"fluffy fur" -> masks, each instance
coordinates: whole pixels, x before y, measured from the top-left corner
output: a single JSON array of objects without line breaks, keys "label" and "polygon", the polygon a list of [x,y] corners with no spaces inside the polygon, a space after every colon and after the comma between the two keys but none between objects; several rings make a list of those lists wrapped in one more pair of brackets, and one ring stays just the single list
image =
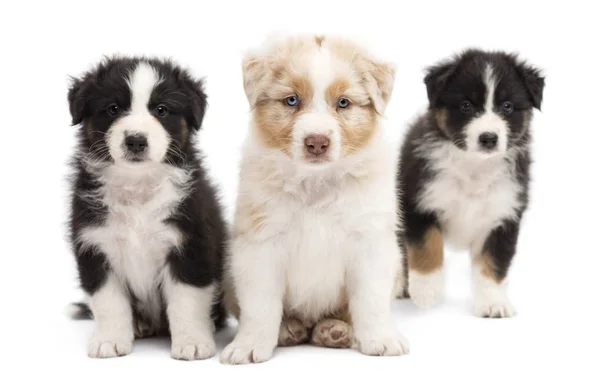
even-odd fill
[{"label": "fluffy fur", "polygon": [[243,61],[244,86],[252,111],[252,119],[241,162],[239,190],[231,246],[229,250],[226,298],[229,307],[239,318],[239,333],[221,354],[221,362],[234,364],[267,361],[277,345],[296,344],[311,339],[314,344],[335,347],[355,347],[363,353],[373,355],[400,355],[407,352],[407,343],[393,328],[390,315],[395,276],[400,264],[400,254],[396,240],[398,221],[396,209],[394,152],[385,141],[379,120],[391,95],[394,83],[394,69],[387,64],[375,60],[353,43],[331,37],[297,36],[268,44],[263,50],[251,53]]},{"label": "fluffy fur", "polygon": [[478,50],[468,50],[448,61],[430,68],[425,79],[429,101],[429,110],[411,126],[402,147],[398,178],[400,201],[405,213],[405,230],[402,243],[408,265],[408,293],[418,306],[428,307],[436,303],[443,294],[443,257],[444,241],[460,249],[469,249],[472,258],[475,296],[475,314],[484,317],[510,317],[515,312],[505,293],[506,276],[516,249],[520,222],[527,207],[530,163],[530,125],[533,109],[540,109],[544,82],[538,70],[518,60],[516,56],[500,52],[491,53]]},{"label": "fluffy fur", "polygon": [[73,124],[82,124],[78,131],[78,145],[73,161],[74,172],[70,222],[71,241],[78,268],[81,286],[87,295],[89,307],[83,304],[74,305],[74,317],[93,316],[96,322],[96,331],[89,345],[89,356],[94,357],[111,357],[131,353],[134,338],[171,333],[172,356],[179,359],[202,359],[215,355],[213,331],[224,324],[225,313],[222,302],[221,281],[226,232],[215,190],[208,180],[194,145],[196,133],[201,127],[207,100],[201,82],[194,79],[184,70],[169,61],[143,58],[109,58],[79,78],[74,79],[68,95]]}]

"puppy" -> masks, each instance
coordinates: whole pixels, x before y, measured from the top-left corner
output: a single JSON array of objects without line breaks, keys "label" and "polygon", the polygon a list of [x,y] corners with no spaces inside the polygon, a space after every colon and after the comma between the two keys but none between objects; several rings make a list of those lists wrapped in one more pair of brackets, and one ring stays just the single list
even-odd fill
[{"label": "puppy", "polygon": [[239,330],[234,340],[221,353],[221,362],[235,364],[267,361],[277,344],[292,345],[311,340],[314,344],[332,347],[356,347],[363,353],[371,355],[401,355],[407,352],[407,342],[394,331],[390,315],[395,276],[399,266],[400,255],[396,239],[397,222],[395,187],[395,160],[393,151],[385,141],[379,121],[391,96],[394,83],[394,68],[370,57],[365,50],[346,40],[311,36],[294,36],[269,44],[261,51],[250,53],[243,62],[244,87],[252,112],[252,120],[243,153],[232,240],[228,255],[226,293],[227,306],[239,317]]},{"label": "puppy", "polygon": [[73,162],[74,172],[70,222],[71,239],[81,284],[89,299],[89,306],[80,303],[74,307],[76,316],[91,314],[96,320],[96,330],[89,344],[89,356],[102,358],[120,356],[132,352],[133,338],[170,333],[172,340],[172,357],[179,359],[203,359],[215,355],[214,329],[222,326],[225,318],[220,289],[226,232],[215,190],[208,180],[194,145],[196,133],[201,127],[207,100],[200,81],[195,80],[184,70],[169,61],[143,58],[109,58],[79,78],[73,79],[68,95],[73,124],[81,124],[78,133],[78,145]]},{"label": "puppy", "polygon": [[474,310],[478,317],[510,317],[516,313],[505,293],[506,276],[516,249],[521,219],[528,203],[530,156],[530,125],[533,109],[540,109],[545,81],[538,70],[518,60],[516,56],[500,52],[489,53],[478,50],[468,50],[450,60],[430,68],[425,79],[429,101],[429,109],[409,130],[402,147],[399,170],[400,202],[404,210],[405,233],[402,241],[408,264],[408,289],[410,297],[418,306],[427,307],[437,302],[443,293],[443,250],[445,241],[458,248],[470,250],[474,284]]}]

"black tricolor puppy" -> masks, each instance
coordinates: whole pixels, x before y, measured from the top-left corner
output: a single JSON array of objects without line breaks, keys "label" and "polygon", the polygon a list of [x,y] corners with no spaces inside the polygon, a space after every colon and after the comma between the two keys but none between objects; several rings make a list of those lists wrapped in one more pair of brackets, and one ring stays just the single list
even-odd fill
[{"label": "black tricolor puppy", "polygon": [[516,55],[476,50],[468,50],[450,60],[429,68],[425,80],[429,101],[429,110],[412,125],[402,146],[398,180],[400,200],[404,213],[405,232],[400,239],[408,266],[408,294],[417,305],[425,307],[433,305],[441,296],[444,288],[443,265],[444,241],[461,249],[470,249],[473,267],[475,314],[484,317],[510,317],[516,312],[505,294],[506,276],[516,249],[521,218],[528,204],[528,194],[530,159],[530,124],[534,108],[540,110],[544,85],[544,79],[538,70],[519,60]]},{"label": "black tricolor puppy", "polygon": [[224,246],[226,241],[226,231],[215,189],[209,182],[194,143],[196,132],[200,129],[206,107],[206,98],[201,81],[195,80],[183,69],[166,60],[139,58],[109,58],[79,78],[74,79],[68,95],[73,124],[82,124],[78,131],[78,147],[75,154],[70,223],[72,245],[78,268],[81,285],[89,299],[88,304],[74,305],[74,316],[92,314],[96,322],[95,333],[89,344],[89,356],[94,357],[113,357],[131,353],[134,337],[170,334],[172,339],[172,357],[180,359],[203,359],[215,355],[214,329],[223,326],[225,317],[220,290]]}]

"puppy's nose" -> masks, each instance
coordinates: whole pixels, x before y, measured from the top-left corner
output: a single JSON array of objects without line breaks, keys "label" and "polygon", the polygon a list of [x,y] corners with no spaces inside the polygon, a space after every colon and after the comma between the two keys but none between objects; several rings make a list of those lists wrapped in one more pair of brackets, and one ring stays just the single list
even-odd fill
[{"label": "puppy's nose", "polygon": [[145,136],[141,135],[130,135],[125,138],[125,143],[127,147],[128,150],[134,153],[138,153],[142,152],[146,149],[147,145],[147,139]]},{"label": "puppy's nose", "polygon": [[479,144],[485,149],[491,150],[495,148],[497,146],[498,140],[498,135],[495,133],[489,132],[485,132],[479,135]]},{"label": "puppy's nose", "polygon": [[318,156],[326,152],[330,143],[329,139],[326,135],[318,134],[311,134],[305,138],[305,148],[307,152],[313,155]]}]

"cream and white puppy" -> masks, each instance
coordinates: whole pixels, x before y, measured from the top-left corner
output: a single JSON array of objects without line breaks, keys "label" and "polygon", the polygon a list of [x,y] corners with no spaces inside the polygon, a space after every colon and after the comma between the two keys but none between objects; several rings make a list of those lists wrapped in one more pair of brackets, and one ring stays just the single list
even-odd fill
[{"label": "cream and white puppy", "polygon": [[251,53],[243,61],[244,88],[252,110],[252,119],[241,162],[239,193],[228,259],[226,298],[229,308],[239,319],[239,330],[234,340],[222,351],[221,362],[235,364],[267,361],[277,345],[292,345],[307,341],[327,347],[354,347],[366,355],[403,355],[409,350],[406,340],[395,331],[390,315],[395,277],[401,266],[396,236],[398,225],[394,154],[393,146],[387,143],[379,121],[391,96],[394,84],[394,68],[371,57],[366,50],[346,40],[330,37],[294,36],[268,44],[264,50]]}]

